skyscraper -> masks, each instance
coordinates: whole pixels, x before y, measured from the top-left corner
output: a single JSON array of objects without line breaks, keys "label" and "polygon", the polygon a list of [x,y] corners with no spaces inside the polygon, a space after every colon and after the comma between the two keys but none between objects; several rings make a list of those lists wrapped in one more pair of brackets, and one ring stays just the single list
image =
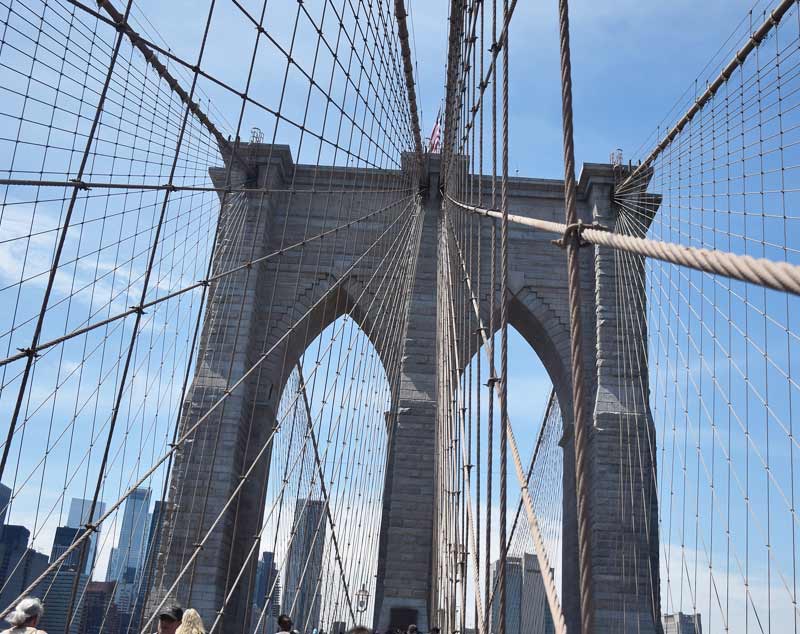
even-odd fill
[{"label": "skyscraper", "polygon": [[[74,528],[67,526],[61,526],[56,529],[55,536],[51,551],[50,560],[50,564],[60,557],[73,543],[82,532],[80,528]],[[70,568],[75,569],[79,564],[81,553],[81,547],[78,547],[71,552],[63,563],[61,568]]]},{"label": "skyscraper", "polygon": [[[129,495],[126,501],[118,544],[112,551],[108,572],[106,577],[106,581],[117,581],[122,579],[130,568],[138,572],[145,558],[146,543],[150,520],[149,508],[151,493],[150,488],[137,488]],[[116,591],[120,593],[120,587]]]},{"label": "skyscraper", "polygon": [[272,603],[280,604],[280,583],[276,582],[277,570],[272,552],[265,551],[262,555],[262,558],[257,562],[253,601],[259,608],[263,608],[269,598]]},{"label": "skyscraper", "polygon": [[5,524],[7,515],[8,507],[11,497],[11,489],[7,486],[1,483],[0,484],[0,526]]},{"label": "skyscraper", "polygon": [[280,613],[280,604],[281,592],[280,583],[277,578],[278,574],[273,552],[265,551],[261,559],[257,562],[254,587],[253,588],[253,603],[258,612],[259,618],[261,611],[265,611],[261,622],[266,624],[266,631],[277,631],[277,618]]},{"label": "skyscraper", "polygon": [[136,597],[135,602],[131,607],[132,617],[134,625],[131,627],[138,627],[138,620],[146,604],[148,588],[151,586],[160,544],[160,524],[162,520],[161,515],[165,508],[165,503],[158,499],[154,505],[154,509],[150,517],[145,555],[136,582]]},{"label": "skyscraper", "polygon": [[[87,523],[94,522],[105,513],[105,503],[98,500],[93,517],[89,518],[92,500],[77,498],[72,498],[70,506],[66,525],[73,528],[84,528]],[[90,537],[86,561],[85,574],[91,575],[94,565],[96,554],[96,547],[102,527],[98,526],[96,531]]]},{"label": "skyscraper", "polygon": [[[506,634],[553,634],[554,626],[546,599],[543,580],[536,555],[524,553],[522,557],[506,557]],[[496,593],[492,606],[492,618],[491,631],[496,634],[499,630],[499,597]],[[492,585],[495,586],[499,569],[499,560],[492,564],[491,573]]]},{"label": "skyscraper", "polygon": [[5,525],[0,528],[0,576],[4,581],[26,550],[30,536],[29,530],[23,526],[15,525]]},{"label": "skyscraper", "polygon": [[67,623],[70,613],[70,607],[73,597],[73,587],[76,575],[79,576],[75,594],[75,600],[72,611],[71,626],[68,634],[78,634],[81,630],[84,590],[89,578],[84,574],[77,571],[61,568],[60,570],[52,571],[34,589],[30,595],[42,597],[46,596],[46,608],[43,616],[37,627],[48,632],[66,632]]},{"label": "skyscraper", "polygon": [[298,499],[295,508],[293,529],[295,534],[288,552],[286,562],[286,577],[282,610],[291,616],[297,628],[301,631],[308,631],[319,626],[320,600],[320,591],[319,582],[321,575],[326,532],[325,513],[325,502],[321,500],[312,500]]},{"label": "skyscraper", "polygon": [[0,528],[0,588],[0,603],[4,606],[8,605],[19,596],[26,587],[46,569],[48,561],[48,557],[27,547],[30,534],[26,527],[14,525],[5,525]]},{"label": "skyscraper", "polygon": [[155,501],[153,513],[150,516],[150,523],[148,529],[148,535],[146,547],[146,560],[148,564],[151,559],[155,559],[158,553],[160,545],[160,525],[162,521],[162,514],[166,504],[160,500]]},{"label": "skyscraper", "polygon": [[[522,560],[518,557],[507,556],[505,565],[506,587],[506,634],[521,634],[522,630],[523,569]],[[499,620],[500,614],[499,609],[498,590],[495,590],[495,596],[492,606],[492,633],[496,634],[499,630]],[[491,581],[492,587],[497,587],[497,581],[500,569],[500,560],[493,562],[491,569]]]},{"label": "skyscraper", "polygon": [[693,614],[687,614],[679,612],[675,614],[666,614],[663,616],[664,634],[702,634],[701,616],[699,613]]},{"label": "skyscraper", "polygon": [[546,596],[544,582],[538,560],[535,554],[525,553],[523,557],[523,577],[521,611],[521,628],[523,633],[548,634],[553,634],[555,629]]},{"label": "skyscraper", "polygon": [[0,602],[4,606],[11,604],[30,584],[34,580],[38,578],[48,566],[48,557],[44,554],[31,549],[26,549],[23,557],[15,561],[15,566],[9,571],[10,577],[4,580],[4,586],[0,594]]},{"label": "skyscraper", "polygon": [[82,634],[118,634],[120,626],[120,615],[112,600],[114,593],[115,582],[89,582],[86,588],[84,603],[84,608],[82,612],[81,630]]}]

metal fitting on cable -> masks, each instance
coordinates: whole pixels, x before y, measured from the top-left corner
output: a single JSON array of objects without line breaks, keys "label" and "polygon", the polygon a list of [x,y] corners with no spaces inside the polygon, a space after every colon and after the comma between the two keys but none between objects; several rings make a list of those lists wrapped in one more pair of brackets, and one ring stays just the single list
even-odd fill
[{"label": "metal fitting on cable", "polygon": [[586,224],[580,219],[575,223],[567,224],[561,238],[550,241],[563,249],[569,244],[569,240],[572,239],[573,235],[577,235],[579,248],[587,245],[592,244],[582,238],[584,230],[589,229],[600,231],[611,231],[607,228],[597,223]]}]

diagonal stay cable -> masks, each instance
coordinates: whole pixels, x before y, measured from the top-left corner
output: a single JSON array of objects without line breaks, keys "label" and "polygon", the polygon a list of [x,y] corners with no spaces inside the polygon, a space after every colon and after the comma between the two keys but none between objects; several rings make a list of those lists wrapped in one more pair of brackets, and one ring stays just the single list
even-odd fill
[{"label": "diagonal stay cable", "polygon": [[334,519],[331,513],[328,491],[325,482],[325,474],[320,459],[319,447],[312,423],[312,414],[302,368],[302,363],[299,358],[295,366],[298,372],[298,382],[301,393],[307,420],[308,430],[311,439],[315,463],[319,477],[320,487],[324,498],[326,515],[331,528],[332,541],[335,551],[335,555],[343,585],[348,608],[352,622],[357,622],[346,577],[343,567]]},{"label": "diagonal stay cable", "polygon": [[[551,411],[555,401],[555,390],[551,389],[547,407],[544,414],[534,450],[531,457],[526,476],[526,483],[530,488],[530,482],[546,433]],[[506,548],[510,550],[515,536],[516,531],[519,526],[519,519],[521,515],[525,500],[521,497],[518,503],[515,516],[507,542]],[[494,601],[494,596],[497,590],[498,580],[495,580],[492,590],[492,594],[490,599],[490,603]]]},{"label": "diagonal stay cable", "polygon": [[[189,192],[248,193],[261,193],[265,191],[264,187],[247,186],[245,181],[239,184],[220,187],[212,185],[185,185],[154,182],[150,183],[142,182],[128,182],[84,180],[79,184],[83,190],[101,189],[122,190],[141,190],[146,191],[163,190]],[[38,187],[71,188],[77,184],[74,180],[43,180],[12,178],[0,178],[0,186],[23,186]],[[299,190],[303,193],[319,194],[334,193],[386,193],[400,191],[396,189],[380,189],[360,188],[356,190],[337,188],[334,190],[314,189],[307,192]],[[281,188],[268,188],[269,193],[288,193],[296,190]],[[203,176],[196,179],[205,182],[207,176]],[[39,235],[47,231],[56,231],[56,228],[31,235]],[[0,243],[9,242],[9,239],[2,239]],[[26,235],[17,238],[30,237]],[[91,221],[83,221],[84,224]],[[47,202],[41,199],[40,202]]]},{"label": "diagonal stay cable", "polygon": [[[564,634],[566,630],[563,613],[558,598],[552,571],[542,537],[529,491],[527,481],[511,425],[510,417],[507,416],[508,440],[521,490],[521,496],[524,501],[529,523],[534,537],[534,543],[549,607],[555,623],[557,632]],[[466,269],[462,254],[459,249],[458,255],[473,310],[479,325],[479,329],[484,346],[490,345],[486,329],[477,304],[477,300],[472,290],[471,280]],[[495,376],[494,360],[490,357],[490,376]],[[496,381],[492,383],[495,391],[499,393],[499,387]]]},{"label": "diagonal stay cable", "polygon": [[[31,344],[26,352],[27,360],[10,423],[5,444],[0,462],[0,481],[2,479],[16,426],[17,421],[35,356],[32,350],[37,346],[42,331],[43,325],[61,256],[63,252],[70,223],[78,199],[79,185],[75,183],[73,187],[62,230],[55,249],[46,287],[33,335]],[[107,71],[104,84],[94,114],[77,174],[77,180],[81,179],[88,163],[91,151],[99,125],[108,91],[122,44],[123,39],[121,33],[116,39],[114,50]],[[132,0],[128,0],[126,8],[126,15],[130,10]]]},{"label": "diagonal stay cable", "polygon": [[[466,446],[464,442],[460,443],[462,458],[462,470],[466,476],[462,480],[464,487],[468,538],[470,542],[470,551],[473,570],[473,581],[476,588],[480,588],[480,564],[478,558],[478,552],[475,534],[475,523],[473,518],[471,501],[472,497],[470,480],[466,475],[469,470],[469,459],[466,453]],[[452,335],[453,358],[458,358],[457,342],[458,338],[455,333],[455,310],[453,306],[453,299],[450,288],[446,288],[449,301],[450,314],[449,325]],[[457,415],[460,427],[461,437],[466,439],[466,433],[464,423],[464,408],[459,408]],[[482,614],[483,608],[481,603],[480,592],[475,592],[475,599],[478,612]],[[449,251],[446,240],[444,244],[445,252],[444,262],[449,274]],[[484,621],[480,618],[476,624],[479,634],[484,634]]]},{"label": "diagonal stay cable", "polygon": [[[139,333],[143,314],[143,310],[136,310],[125,360],[121,373],[103,453],[88,517],[94,516],[104,479],[110,450],[125,391],[125,388]],[[139,305],[143,304],[147,294],[159,247],[160,240],[168,209],[170,190],[166,190],[163,195],[158,221],[153,238],[141,290]],[[169,185],[174,181],[179,163],[180,150],[183,144],[192,111],[193,98],[198,82],[198,77],[196,72],[193,77],[190,91],[184,101],[186,108],[183,114],[168,177]],[[66,632],[71,627],[74,616],[74,604],[80,575],[76,575],[72,587],[72,595],[66,617]],[[211,15],[210,11],[206,27],[198,52],[197,65],[202,61],[206,48]],[[87,542],[83,542],[80,552],[78,570],[83,569],[87,553]],[[130,11],[130,2],[125,15],[118,15],[116,19],[120,28],[126,23],[126,16]],[[122,37],[122,28],[117,36]],[[108,8],[110,4],[105,2]]]},{"label": "diagonal stay cable", "polygon": [[[316,382],[316,376],[321,366],[320,361],[321,358],[327,357],[330,363],[333,354],[329,354],[334,341],[339,337],[339,333],[343,333],[344,325],[331,336],[331,341],[326,347],[324,351],[318,350],[317,355],[316,365],[311,374],[306,377],[306,380],[312,379]],[[343,369],[344,360],[351,355],[349,350],[340,360],[338,367],[329,369],[322,373],[327,376],[332,372],[338,375]],[[335,389],[335,385],[330,388],[323,388],[322,400],[324,402],[331,398]],[[292,388],[297,393],[288,407],[296,407],[300,392],[300,388]],[[384,284],[388,272],[394,268],[391,263],[386,269],[381,279],[380,286]],[[377,331],[384,331],[384,329],[373,324],[367,334],[368,338],[373,333]],[[377,311],[379,314],[384,315],[388,312],[382,307],[386,297],[384,296]],[[264,610],[262,610],[256,627],[254,632],[258,630],[258,627],[262,621],[264,616]],[[371,311],[376,298],[377,297],[373,297],[367,310]],[[418,238],[411,241],[412,244],[418,242]],[[418,235],[421,227],[417,227],[416,231]],[[322,409],[317,417],[318,420],[323,410]],[[325,461],[325,455],[323,455],[321,460]],[[312,383],[312,398],[313,396],[313,387],[314,383]],[[393,260],[397,259],[395,254]],[[322,351],[322,357],[319,356]],[[327,455],[328,449],[325,450]],[[330,445],[330,437],[328,442]],[[275,587],[273,583],[273,591]],[[270,595],[273,593],[270,590]],[[338,430],[338,422],[337,427]]]},{"label": "diagonal stay cable", "polygon": [[[324,137],[322,133],[305,128],[297,121],[278,110],[272,108],[247,94],[243,94],[238,90],[200,67],[185,60],[167,49],[161,47],[137,33],[138,40],[155,52],[177,63],[231,93],[297,130],[305,130],[305,134],[310,135],[335,149],[342,151],[352,158],[363,161],[365,166],[382,169],[381,165],[368,161]],[[79,0],[66,0],[72,5],[103,22],[117,28],[115,22],[98,11],[91,8]],[[363,135],[370,136],[362,126],[356,122],[353,116],[345,112],[343,105],[331,100],[332,106],[336,109]],[[353,80],[343,68],[348,84],[352,84],[357,93],[361,93]],[[395,151],[400,152],[401,148],[393,140],[387,144]],[[388,158],[388,149],[380,147],[381,152],[384,158]],[[391,160],[392,164],[400,169],[401,163],[396,160]],[[304,70],[301,66],[295,65],[296,69],[304,75]],[[335,57],[334,63],[341,68],[341,62]],[[264,29],[262,34],[266,37],[268,32]],[[300,3],[301,9],[304,4]]]},{"label": "diagonal stay cable", "polygon": [[[99,519],[74,540],[72,544],[39,575],[25,590],[0,612],[0,619],[8,614],[15,604],[27,595],[51,572],[70,556],[73,551],[81,546],[100,524],[116,511],[134,490],[144,482],[186,442],[194,433],[231,395],[238,387],[242,385],[253,372],[258,369],[273,352],[288,339],[298,326],[318,307],[349,278],[349,275],[383,238],[406,214],[400,214],[364,252],[329,288],[325,293],[306,310],[280,338],[261,355],[255,361],[211,406],[206,412],[173,443],[169,450],[159,457],[151,466],[117,501],[113,503]],[[415,218],[417,214],[409,214],[404,227]]]},{"label": "diagonal stay cable", "polygon": [[196,289],[208,287],[213,282],[256,265],[273,259],[295,249],[303,247],[310,242],[322,239],[357,224],[365,221],[396,207],[412,198],[415,194],[410,194],[385,206],[358,218],[277,250],[207,277],[194,283],[171,292],[163,296],[138,305],[105,319],[72,331],[62,336],[45,342],[0,360],[0,367],[27,357],[31,354],[30,349],[36,355],[46,349],[124,318],[139,313],[159,304]]},{"label": "diagonal stay cable", "polygon": [[[268,449],[277,430],[273,430],[269,435],[247,469],[240,477],[238,483],[203,536],[194,546],[193,552],[180,571],[172,585],[165,593],[161,601],[145,625],[147,628],[168,599],[172,594],[183,576],[193,564],[208,539],[238,496],[247,481]],[[230,393],[261,365],[269,353],[275,350],[314,310],[326,300],[332,291],[338,291],[342,281],[348,279],[349,270],[323,294],[283,336],[260,357],[226,393],[182,436],[182,440],[186,439],[188,435],[220,405]],[[405,224],[392,243],[390,249],[394,249],[398,243],[413,227],[412,221],[418,218],[420,214],[414,213],[409,215]],[[374,279],[380,269],[376,267],[370,279]],[[366,290],[368,283],[356,301],[357,302]],[[381,237],[392,227],[390,225]],[[380,236],[369,250],[379,241]],[[86,537],[82,534],[81,539]]]}]

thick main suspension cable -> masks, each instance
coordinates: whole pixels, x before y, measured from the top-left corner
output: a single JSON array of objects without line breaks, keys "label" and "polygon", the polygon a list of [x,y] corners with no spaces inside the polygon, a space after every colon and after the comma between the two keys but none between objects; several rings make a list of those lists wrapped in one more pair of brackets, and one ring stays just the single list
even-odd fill
[{"label": "thick main suspension cable", "polygon": [[782,0],[762,24],[736,53],[730,61],[707,87],[701,96],[696,99],[689,109],[648,155],[617,188],[617,194],[622,195],[640,180],[651,165],[703,108],[716,95],[718,91],[729,79],[736,69],[744,65],[749,56],[780,22],[783,17],[798,0]]},{"label": "thick main suspension cable", "polygon": [[173,92],[177,95],[187,108],[212,135],[219,145],[221,151],[231,155],[233,159],[246,174],[251,175],[252,170],[248,163],[241,158],[237,150],[219,130],[195,101],[192,94],[186,91],[158,58],[155,53],[144,41],[129,24],[125,15],[118,11],[109,0],[97,0],[97,5],[107,12],[114,22],[119,32],[123,33],[142,54],[147,62],[168,85]]},{"label": "thick main suspension cable", "polygon": [[[587,243],[604,246],[707,273],[716,274],[780,291],[800,295],[800,266],[782,262],[724,251],[699,248],[605,230],[588,224],[576,223],[572,225],[542,220],[509,213],[509,222],[563,236],[578,235]],[[490,218],[501,218],[500,212],[463,203],[450,198],[451,202],[473,213]]]},{"label": "thick main suspension cable", "polygon": [[415,150],[417,157],[421,157],[422,153],[422,147],[420,126],[412,62],[409,41],[409,34],[407,26],[405,4],[404,0],[395,0],[395,14],[397,23],[402,55],[405,79],[406,89],[408,97],[411,120],[412,130],[414,137]]}]

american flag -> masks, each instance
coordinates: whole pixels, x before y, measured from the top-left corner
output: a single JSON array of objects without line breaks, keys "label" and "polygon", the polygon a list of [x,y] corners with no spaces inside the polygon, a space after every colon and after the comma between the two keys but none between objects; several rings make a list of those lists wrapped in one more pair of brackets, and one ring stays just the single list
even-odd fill
[{"label": "american flag", "polygon": [[430,135],[429,152],[432,153],[439,153],[441,149],[441,128],[440,124],[441,112],[440,108],[436,118],[435,124]]}]

